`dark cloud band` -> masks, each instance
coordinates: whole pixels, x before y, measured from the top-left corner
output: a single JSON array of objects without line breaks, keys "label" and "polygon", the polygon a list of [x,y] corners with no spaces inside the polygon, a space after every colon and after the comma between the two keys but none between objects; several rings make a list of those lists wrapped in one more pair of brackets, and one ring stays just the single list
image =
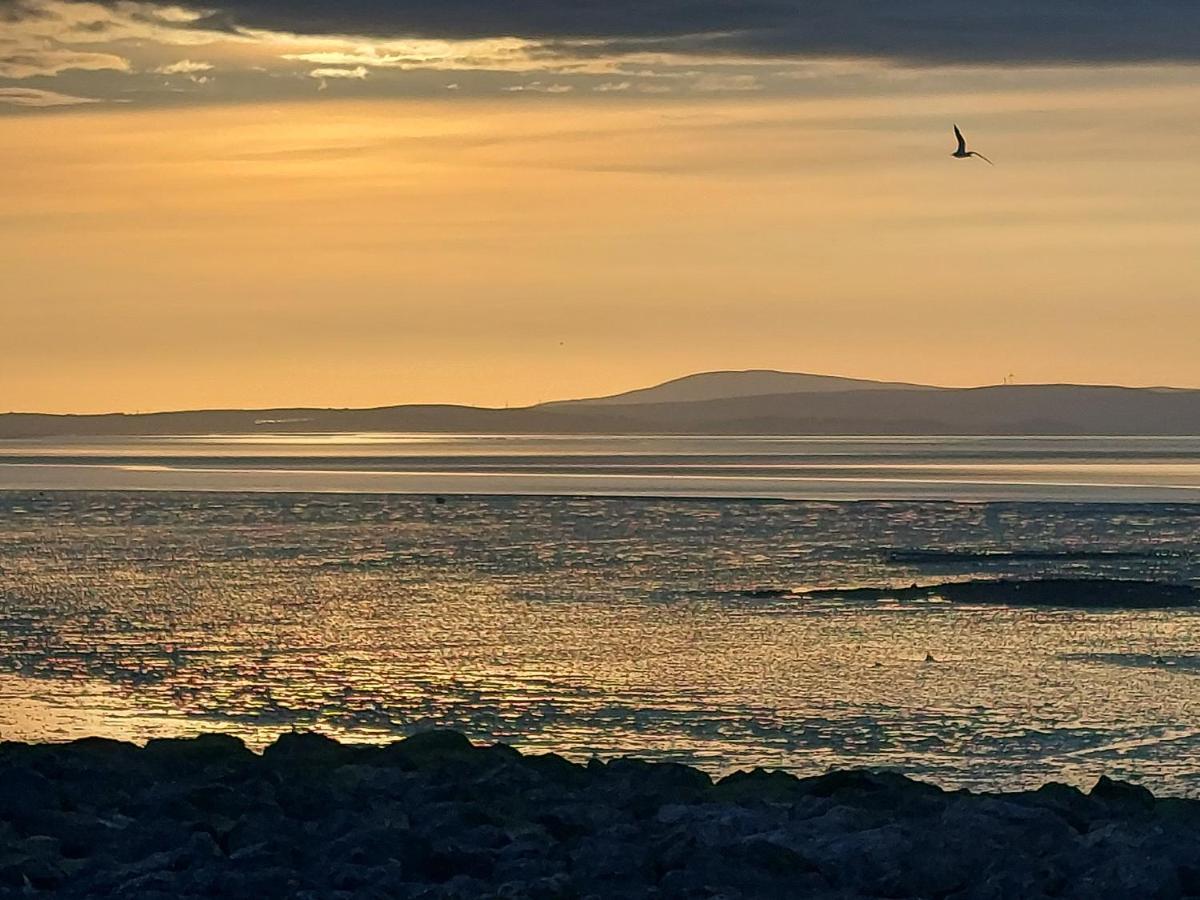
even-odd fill
[{"label": "dark cloud band", "polygon": [[219,9],[205,23],[207,27],[249,27],[312,34],[349,34],[375,37],[480,38],[507,36],[551,41],[600,40],[597,53],[648,49],[781,57],[830,56],[875,57],[917,63],[1109,63],[1200,60],[1200,4],[1194,0],[506,0],[184,0],[192,6]]}]

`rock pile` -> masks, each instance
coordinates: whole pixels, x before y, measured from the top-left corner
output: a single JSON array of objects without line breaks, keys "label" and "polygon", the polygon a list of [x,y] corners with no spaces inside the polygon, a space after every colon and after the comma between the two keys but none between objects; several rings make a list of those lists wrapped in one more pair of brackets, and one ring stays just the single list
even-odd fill
[{"label": "rock pile", "polygon": [[145,747],[95,738],[62,745],[0,744],[0,896],[175,898],[659,898],[1169,898],[1200,894],[1200,801],[1156,798],[1144,789],[1103,779],[1088,793],[1057,784],[1024,794],[988,795],[946,791],[893,774],[843,770],[808,779],[758,770],[714,781],[693,767],[622,759],[577,765],[554,755],[523,755],[503,745],[477,747],[455,732],[433,730],[380,748],[345,745],[316,734],[285,734],[259,755],[227,735],[152,741]]}]

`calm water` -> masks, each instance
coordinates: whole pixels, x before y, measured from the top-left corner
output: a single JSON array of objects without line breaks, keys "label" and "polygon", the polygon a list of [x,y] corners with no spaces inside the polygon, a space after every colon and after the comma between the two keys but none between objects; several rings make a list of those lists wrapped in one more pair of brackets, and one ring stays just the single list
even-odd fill
[{"label": "calm water", "polygon": [[[951,785],[1029,787],[1053,778],[1084,784],[1102,772],[1144,781],[1164,792],[1200,794],[1200,615],[1196,612],[1085,612],[951,607],[936,603],[859,603],[751,596],[753,590],[937,581],[974,575],[1092,574],[1200,584],[1200,505],[1158,501],[1165,482],[1194,491],[1196,441],[996,441],[573,439],[547,444],[536,439],[453,439],[388,436],[321,446],[297,438],[247,445],[223,439],[2,447],[0,515],[0,729],[5,738],[61,738],[97,733],[133,738],[219,729],[262,743],[292,724],[371,741],[434,724],[578,757],[629,752],[680,759],[718,771],[758,764],[814,773],[832,765],[892,766]],[[387,477],[389,491],[419,485],[435,470],[452,479],[553,479],[569,468],[581,493],[605,493],[611,477],[649,476],[663,494],[682,465],[736,467],[737,492],[780,480],[762,469],[838,470],[866,465],[871,483],[956,489],[953,475],[913,482],[910,467],[962,473],[968,502],[703,499],[672,497],[446,495],[227,492],[239,477],[333,492],[344,479]],[[1089,486],[1088,502],[1054,502],[1054,490],[1082,466]],[[129,476],[162,479],[138,486],[171,487],[199,472],[208,491],[129,491]],[[904,550],[1009,552],[1017,555],[906,558]],[[1005,494],[1013,482],[1050,485],[1036,503]],[[970,500],[983,478],[1000,495],[1001,503]],[[983,465],[1026,473],[1007,480],[979,474]],[[1116,484],[1133,484],[1152,495],[1130,502]],[[1035,466],[1055,469],[1045,483],[1026,472]]]},{"label": "calm water", "polygon": [[181,437],[62,441],[0,441],[0,489],[118,489],[439,493],[558,495],[562,494],[823,499],[1069,500],[1143,502],[1200,502],[1200,438],[760,437],[660,437],[343,434]]}]

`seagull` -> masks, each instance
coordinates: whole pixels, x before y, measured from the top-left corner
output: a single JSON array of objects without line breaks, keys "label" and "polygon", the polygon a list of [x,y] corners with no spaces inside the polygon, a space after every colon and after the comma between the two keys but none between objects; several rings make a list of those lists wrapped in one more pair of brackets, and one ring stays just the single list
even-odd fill
[{"label": "seagull", "polygon": [[976,157],[986,162],[990,165],[994,165],[991,160],[979,153],[967,150],[966,140],[956,124],[954,127],[954,131],[958,144],[956,151],[951,155],[958,159],[966,159],[972,157]]}]

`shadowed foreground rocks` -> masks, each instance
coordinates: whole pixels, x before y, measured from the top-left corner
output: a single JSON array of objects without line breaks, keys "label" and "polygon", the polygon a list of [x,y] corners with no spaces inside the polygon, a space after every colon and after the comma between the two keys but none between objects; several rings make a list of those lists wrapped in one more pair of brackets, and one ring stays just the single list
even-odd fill
[{"label": "shadowed foreground rocks", "polygon": [[981,795],[943,790],[896,775],[847,770],[807,779],[758,770],[717,781],[690,767],[625,759],[576,765],[554,755],[524,756],[506,746],[474,747],[458,733],[434,730],[382,747],[347,746],[315,734],[285,734],[259,756],[230,736],[152,741],[145,747],[95,738],[62,745],[0,744],[0,896],[112,897],[493,898],[677,897],[1166,898],[1200,895],[1200,801],[1155,798],[1142,788],[1102,779],[1088,794],[1057,784],[1024,794]]}]

